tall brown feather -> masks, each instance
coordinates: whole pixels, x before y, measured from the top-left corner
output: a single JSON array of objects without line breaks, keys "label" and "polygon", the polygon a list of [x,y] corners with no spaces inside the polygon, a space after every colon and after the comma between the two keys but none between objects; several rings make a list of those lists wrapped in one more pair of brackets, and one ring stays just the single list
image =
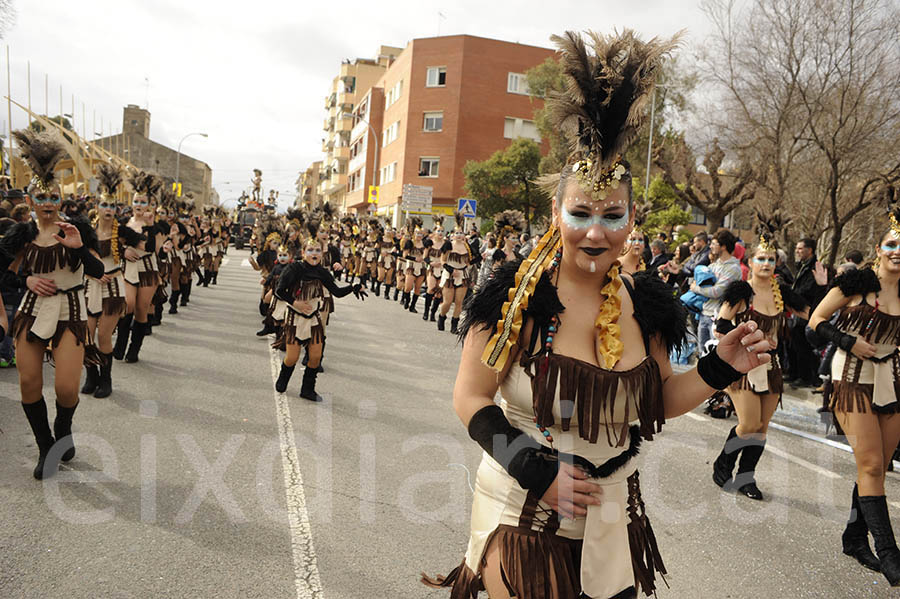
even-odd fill
[{"label": "tall brown feather", "polygon": [[59,139],[52,133],[48,131],[37,133],[29,129],[21,129],[12,132],[12,136],[18,145],[20,156],[32,172],[35,178],[48,190],[53,189],[55,185],[55,174],[54,170],[57,165],[66,155],[66,151]]}]

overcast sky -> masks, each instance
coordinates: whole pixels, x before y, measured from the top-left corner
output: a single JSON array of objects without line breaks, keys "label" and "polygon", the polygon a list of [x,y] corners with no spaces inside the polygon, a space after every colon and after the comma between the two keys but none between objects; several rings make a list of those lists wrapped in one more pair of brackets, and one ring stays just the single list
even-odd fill
[{"label": "overcast sky", "polygon": [[[248,184],[254,167],[264,171],[264,189],[279,189],[283,206],[293,201],[297,174],[320,157],[325,94],[343,59],[374,56],[379,44],[403,47],[412,39],[439,35],[468,34],[549,47],[549,35],[569,29],[608,31],[629,26],[645,36],[670,35],[683,28],[689,31],[688,45],[703,39],[707,26],[696,0],[516,0],[445,0],[312,2],[203,0],[15,0],[16,20],[6,34],[11,60],[13,100],[27,104],[26,62],[31,62],[31,103],[36,113],[45,111],[45,74],[49,76],[49,113],[58,115],[62,85],[64,112],[70,112],[73,93],[76,101],[76,129],[82,134],[82,102],[86,112],[86,128],[89,132],[96,112],[98,133],[102,117],[107,134],[121,130],[122,108],[131,102],[151,110],[151,139],[174,148],[185,134],[200,131],[210,136],[186,139],[181,151],[208,163],[213,168],[213,184],[225,202],[233,201]],[[13,106],[12,127],[22,127],[27,117]]]}]

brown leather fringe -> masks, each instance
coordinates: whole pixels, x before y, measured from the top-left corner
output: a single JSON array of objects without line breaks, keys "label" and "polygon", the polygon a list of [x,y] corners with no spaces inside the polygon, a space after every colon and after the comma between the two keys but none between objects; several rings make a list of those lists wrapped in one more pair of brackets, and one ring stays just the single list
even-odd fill
[{"label": "brown leather fringe", "polygon": [[138,273],[138,277],[139,281],[138,286],[141,287],[149,287],[158,284],[158,273],[155,271],[143,271]]},{"label": "brown leather fringe", "polygon": [[736,324],[740,324],[747,321],[752,320],[757,324],[759,329],[768,337],[780,337],[786,323],[786,318],[783,312],[773,316],[762,314],[753,309],[749,309],[736,315],[735,320]]},{"label": "brown leather fringe", "polygon": [[[561,599],[578,597],[581,592],[580,572],[582,541],[564,538],[554,534],[500,524],[491,535],[485,545],[486,549],[496,542],[499,550],[501,576],[511,596],[524,599]],[[433,588],[451,587],[451,599],[476,599],[479,591],[484,590],[482,578],[470,569],[465,562],[447,575],[432,578],[422,574],[422,582]]]},{"label": "brown leather fringe", "polygon": [[[549,355],[541,354],[533,358],[522,358],[532,382],[533,405],[538,424],[547,427],[554,425],[553,408],[558,380],[560,401],[573,402],[574,412],[564,409],[560,423],[563,431],[569,430],[572,412],[577,414],[580,437],[592,443],[597,443],[601,428],[605,429],[608,444],[619,446],[624,445],[629,424],[636,416],[639,421],[641,437],[651,441],[654,434],[660,432],[665,421],[662,397],[662,382],[658,366],[652,358],[648,357],[633,369],[626,371],[609,371],[583,361],[551,352]],[[605,422],[612,422],[615,413],[617,394],[621,384],[627,397],[633,397],[638,411],[636,415],[630,413],[630,403],[626,403],[624,417],[620,430],[614,431],[600,420],[603,413]]]},{"label": "brown leather fringe", "polygon": [[105,361],[97,346],[92,342],[85,344],[83,364],[85,366],[99,366],[103,365]]},{"label": "brown leather fringe", "polygon": [[874,388],[874,384],[867,384],[851,383],[843,381],[834,381],[832,384],[832,390],[830,400],[830,408],[834,412],[854,413],[852,412],[864,413],[868,412],[872,402],[872,397]]},{"label": "brown leather fringe", "polygon": [[66,267],[74,271],[80,264],[80,258],[76,251],[68,249],[60,243],[44,247],[32,243],[25,245],[23,263],[32,265],[32,270],[34,274],[46,274]]},{"label": "brown leather fringe", "polygon": [[283,327],[281,327],[276,335],[275,341],[271,345],[271,347],[277,350],[282,351],[286,351],[286,337],[285,332]]},{"label": "brown leather fringe", "polygon": [[883,313],[871,305],[863,303],[842,310],[836,322],[836,326],[843,331],[857,331],[871,343],[900,344],[900,316],[893,316]]},{"label": "brown leather fringe", "polygon": [[298,299],[305,301],[312,300],[324,296],[322,289],[322,283],[317,280],[306,280],[301,282],[301,284],[298,295]]},{"label": "brown leather fringe", "polygon": [[151,302],[153,304],[165,302],[169,298],[163,285],[158,285],[155,292]]},{"label": "brown leather fringe", "polygon": [[20,334],[24,331],[27,331],[27,340],[45,345],[52,344],[58,344],[66,331],[70,331],[75,335],[76,344],[81,345],[85,345],[90,342],[86,321],[79,321],[63,320],[59,321],[53,336],[49,339],[42,339],[31,333],[31,328],[35,322],[36,318],[19,311],[15,315],[10,335],[14,339],[18,339]]},{"label": "brown leather fringe", "polygon": [[103,315],[117,315],[121,316],[126,307],[126,297],[107,297],[102,300]]},{"label": "brown leather fringe", "polygon": [[641,497],[639,478],[637,471],[627,479],[629,492],[627,510],[630,520],[627,526],[633,569],[636,583],[645,595],[655,594],[656,586],[656,578],[655,573],[659,573],[664,583],[669,587],[665,577],[667,573],[660,554],[655,536],[645,511],[645,507]]},{"label": "brown leather fringe", "polygon": [[433,578],[428,576],[424,573],[421,574],[421,582],[427,586],[434,588],[451,588],[451,599],[477,599],[479,593],[484,587],[479,576],[474,573],[467,565],[464,560],[462,564],[453,570],[446,576],[437,576]]}]

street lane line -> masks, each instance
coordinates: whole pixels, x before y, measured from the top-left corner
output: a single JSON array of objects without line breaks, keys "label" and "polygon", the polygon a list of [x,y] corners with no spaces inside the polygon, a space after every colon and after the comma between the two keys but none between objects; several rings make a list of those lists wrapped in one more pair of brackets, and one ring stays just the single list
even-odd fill
[{"label": "street lane line", "polygon": [[320,599],[324,598],[312,537],[308,512],[292,422],[289,403],[285,394],[274,391],[274,383],[278,377],[282,360],[276,349],[270,347],[270,362],[283,467],[289,524],[295,574],[296,599]]},{"label": "street lane line", "polygon": [[244,267],[252,267],[249,261],[249,259],[245,258],[244,258],[241,263],[241,266]]},{"label": "street lane line", "polygon": [[684,414],[690,418],[697,421],[704,422],[707,420],[704,416],[699,415],[692,412],[688,412]]},{"label": "street lane line", "polygon": [[230,260],[227,256],[223,258],[220,263],[220,267],[228,266],[227,265]]},{"label": "street lane line", "polygon": [[808,469],[824,477],[832,479],[841,479],[842,477],[834,472],[821,467],[817,465],[795,456],[767,443],[766,450],[788,461]]},{"label": "street lane line", "polygon": [[796,429],[786,426],[771,422],[770,421],[769,427],[796,435],[809,440],[827,445],[831,447],[852,453],[852,448],[848,445]]}]

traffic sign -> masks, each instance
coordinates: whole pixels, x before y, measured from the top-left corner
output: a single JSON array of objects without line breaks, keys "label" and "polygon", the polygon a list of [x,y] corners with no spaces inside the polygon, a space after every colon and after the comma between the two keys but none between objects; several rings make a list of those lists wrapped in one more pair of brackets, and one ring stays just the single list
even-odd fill
[{"label": "traffic sign", "polygon": [[457,210],[464,218],[475,218],[477,207],[477,200],[465,198],[459,198]]},{"label": "traffic sign", "polygon": [[370,185],[368,188],[368,203],[373,204],[378,204],[379,186],[374,186]]},{"label": "traffic sign", "polygon": [[420,186],[409,184],[404,184],[402,188],[402,209],[405,211],[430,211],[432,203],[433,188],[429,186]]}]

